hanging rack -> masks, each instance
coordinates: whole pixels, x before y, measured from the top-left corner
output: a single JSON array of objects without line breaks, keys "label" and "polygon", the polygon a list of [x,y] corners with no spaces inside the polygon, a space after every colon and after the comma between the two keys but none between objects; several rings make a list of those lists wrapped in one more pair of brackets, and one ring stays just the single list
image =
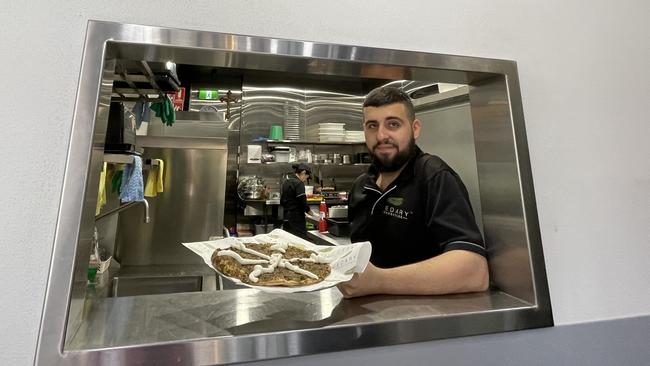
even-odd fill
[{"label": "hanging rack", "polygon": [[[165,80],[169,85],[167,90],[163,90],[156,81],[156,75],[152,70],[148,62],[142,60],[137,62],[137,69],[132,67],[130,72],[125,65],[117,66],[113,78],[114,81],[126,83],[128,87],[116,86],[114,84],[112,98],[113,100],[133,102],[143,100],[150,102],[158,102],[163,101],[168,97],[165,91],[177,91],[180,87],[175,77],[169,77]],[[140,87],[136,83],[142,84]]]},{"label": "hanging rack", "polygon": [[[117,154],[105,153],[104,156],[103,161],[112,164],[134,164],[134,154]],[[146,158],[148,159],[143,159],[143,169],[146,170],[159,165],[159,163],[156,159],[152,159]]]}]

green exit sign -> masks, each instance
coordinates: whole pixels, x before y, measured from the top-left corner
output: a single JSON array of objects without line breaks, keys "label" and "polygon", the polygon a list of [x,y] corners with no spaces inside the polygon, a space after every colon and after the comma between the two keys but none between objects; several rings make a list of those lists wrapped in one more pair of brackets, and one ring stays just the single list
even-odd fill
[{"label": "green exit sign", "polygon": [[219,94],[217,90],[199,90],[199,99],[202,100],[214,100],[219,99]]}]

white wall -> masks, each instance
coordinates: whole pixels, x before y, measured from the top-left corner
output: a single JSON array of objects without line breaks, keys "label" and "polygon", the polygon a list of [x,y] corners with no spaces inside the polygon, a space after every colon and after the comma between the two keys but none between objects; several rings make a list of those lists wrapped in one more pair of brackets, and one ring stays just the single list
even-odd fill
[{"label": "white wall", "polygon": [[[554,315],[558,325],[649,314],[650,250],[650,120],[647,107],[650,97],[650,48],[648,44],[650,4],[647,0],[543,1],[497,0],[486,2],[468,0],[444,1],[248,1],[182,0],[149,2],[127,1],[2,1],[0,41],[0,106],[1,110],[0,155],[3,163],[0,184],[0,276],[2,280],[0,365],[32,363],[44,295],[78,78],[86,21],[91,19],[317,41],[517,60]],[[448,353],[435,342],[411,346],[426,354],[425,347]],[[312,360],[341,360],[342,354]],[[367,351],[354,352],[357,361]],[[402,346],[394,351],[409,355]]]}]

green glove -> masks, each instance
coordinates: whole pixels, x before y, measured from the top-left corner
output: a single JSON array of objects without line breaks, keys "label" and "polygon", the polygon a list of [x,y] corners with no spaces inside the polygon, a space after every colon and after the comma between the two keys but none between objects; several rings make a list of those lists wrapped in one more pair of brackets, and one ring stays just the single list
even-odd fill
[{"label": "green glove", "polygon": [[172,126],[175,122],[176,119],[173,104],[170,98],[166,98],[164,102],[165,117],[163,120],[166,124],[168,126]]},{"label": "green glove", "polygon": [[176,119],[172,101],[167,97],[165,97],[165,100],[161,102],[151,103],[150,109],[155,112],[155,116],[161,118],[162,122],[168,126],[172,126]]}]

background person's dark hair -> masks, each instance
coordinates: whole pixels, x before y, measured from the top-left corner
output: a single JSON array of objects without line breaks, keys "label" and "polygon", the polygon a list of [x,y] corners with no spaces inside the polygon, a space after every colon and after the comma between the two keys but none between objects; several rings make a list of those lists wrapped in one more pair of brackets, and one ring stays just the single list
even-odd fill
[{"label": "background person's dark hair", "polygon": [[292,168],[294,169],[294,173],[298,174],[304,171],[310,176],[311,176],[311,170],[309,166],[303,163],[299,163],[301,164],[292,164]]},{"label": "background person's dark hair", "polygon": [[363,107],[379,107],[395,103],[400,103],[404,105],[410,122],[412,122],[415,118],[414,108],[410,98],[405,92],[398,88],[390,86],[384,86],[373,89],[366,97],[363,104]]}]

